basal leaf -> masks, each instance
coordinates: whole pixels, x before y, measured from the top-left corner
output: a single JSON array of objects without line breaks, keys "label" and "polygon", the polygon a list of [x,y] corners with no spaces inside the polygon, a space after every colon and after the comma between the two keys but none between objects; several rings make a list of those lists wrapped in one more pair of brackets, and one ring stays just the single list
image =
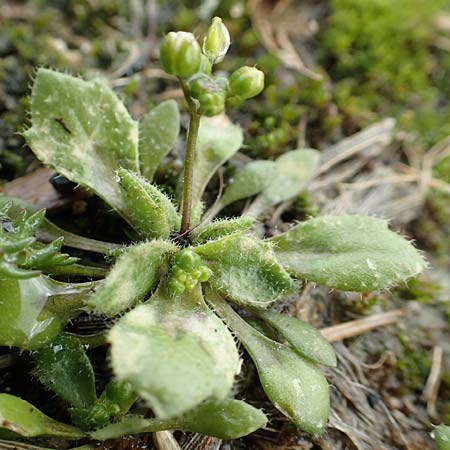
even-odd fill
[{"label": "basal leaf", "polygon": [[265,305],[291,293],[295,291],[295,283],[284,269],[277,261],[270,245],[258,239],[240,234],[235,234],[207,243],[193,249],[204,261],[213,272],[210,283],[224,294],[234,301],[244,304]]},{"label": "basal leaf", "polygon": [[175,251],[176,247],[168,242],[160,241],[150,241],[138,244],[128,248],[123,255],[119,257],[112,269],[105,279],[103,283],[99,285],[94,294],[89,298],[87,303],[90,308],[99,313],[103,313],[111,317],[122,312],[143,300],[152,288],[155,287],[158,281],[158,272],[165,260],[168,254]]},{"label": "basal leaf", "polygon": [[372,217],[356,216],[323,216],[300,223],[287,232],[270,239],[275,245],[274,249],[278,259],[282,265],[297,276],[319,284],[343,290],[365,292],[387,288],[397,284],[415,275],[424,269],[425,263],[419,252],[405,239],[398,234],[389,230],[387,221]]},{"label": "basal leaf", "polygon": [[435,439],[437,450],[450,450],[450,427],[445,425],[440,425],[436,427],[434,431],[435,435]]},{"label": "basal leaf", "polygon": [[90,283],[81,285],[73,285],[55,282],[43,276],[39,276],[29,279],[20,280],[7,277],[0,277],[0,309],[2,313],[0,317],[0,345],[15,347],[31,350],[46,346],[60,333],[68,318],[65,311],[57,311],[52,304],[55,299],[62,298],[67,307],[74,302],[74,307],[82,308],[83,303],[82,299],[87,296]]},{"label": "basal leaf", "polygon": [[273,177],[277,169],[278,163],[271,161],[254,161],[247,164],[230,180],[220,200],[220,204],[224,207],[236,201],[253,196],[259,193],[272,183]]},{"label": "basal leaf", "polygon": [[279,157],[275,162],[276,167],[270,178],[270,182],[255,200],[247,212],[248,214],[256,217],[266,209],[281,202],[291,199],[303,191],[306,186],[314,176],[318,167],[320,155],[318,151],[311,149],[301,149],[288,152]]},{"label": "basal leaf", "polygon": [[33,354],[35,365],[34,373],[42,384],[53,391],[60,397],[65,400],[72,406],[81,408],[90,406],[95,403],[96,399],[95,380],[93,368],[83,346],[75,336],[66,333],[62,333],[48,346],[40,349]]},{"label": "basal leaf", "polygon": [[265,310],[253,308],[253,312],[283,335],[292,347],[295,350],[303,356],[316,363],[331,366],[336,366],[336,358],[335,353],[332,347],[319,331],[307,323],[294,317]]},{"label": "basal leaf", "polygon": [[72,181],[90,188],[124,216],[128,218],[117,184],[112,182],[119,167],[139,172],[138,140],[138,123],[132,119],[123,104],[105,82],[99,79],[87,81],[51,70],[40,68],[37,73],[33,86],[31,100],[31,115],[32,127],[24,132],[24,137],[36,155],[41,161]]},{"label": "basal leaf", "polygon": [[201,121],[198,136],[194,169],[195,176],[193,182],[193,205],[198,204],[201,200],[204,191],[206,186],[217,169],[227,161],[233,154],[237,152],[242,145],[243,141],[243,134],[241,129],[238,125],[232,124],[226,116],[222,115],[210,118],[203,117]]},{"label": "basal leaf", "polygon": [[242,401],[230,399],[223,400],[210,400],[203,403],[179,417],[171,419],[150,419],[130,418],[103,428],[92,433],[92,438],[100,440],[113,439],[125,435],[152,432],[173,429],[194,432],[227,440],[237,439],[247,435],[266,425],[267,419],[263,412]]},{"label": "basal leaf", "polygon": [[325,429],[330,409],[329,388],[326,379],[316,366],[301,356],[288,346],[271,340],[250,326],[216,293],[208,288],[205,293],[207,301],[215,311],[236,334],[247,350],[256,366],[261,383],[266,394],[276,408],[285,415],[298,427],[305,431],[312,433],[322,433]]},{"label": "basal leaf", "polygon": [[170,297],[165,293],[166,287],[161,285],[148,303],[138,306],[116,323],[110,332],[111,354],[112,367],[118,379],[130,382],[134,391],[149,404],[158,418],[169,418],[177,416],[194,407],[204,400],[212,397],[223,398],[228,395],[239,367],[239,359],[233,338],[225,326],[205,305],[199,287],[193,291],[180,296]]},{"label": "basal leaf", "polygon": [[173,147],[178,137],[180,129],[180,121],[179,112],[177,104],[174,100],[169,100],[163,102],[150,111],[139,123],[139,153],[141,169],[141,173],[148,181],[152,181],[157,168],[163,159],[170,151]]},{"label": "basal leaf", "polygon": [[118,181],[125,205],[129,213],[129,221],[134,228],[143,236],[147,238],[156,238],[167,239],[172,231],[179,228],[180,223],[180,218],[175,207],[167,196],[156,187],[134,172],[123,169],[119,169],[117,173]]},{"label": "basal leaf", "polygon": [[58,422],[51,418],[45,415],[31,404],[19,398],[5,393],[0,393],[0,428],[14,433],[23,437],[38,437],[42,436],[53,437],[68,439],[79,439],[87,436],[77,428]]},{"label": "basal leaf", "polygon": [[192,243],[195,245],[236,233],[240,232],[244,232],[250,229],[254,223],[253,217],[243,216],[232,219],[222,219],[200,225],[192,230],[191,235]]}]

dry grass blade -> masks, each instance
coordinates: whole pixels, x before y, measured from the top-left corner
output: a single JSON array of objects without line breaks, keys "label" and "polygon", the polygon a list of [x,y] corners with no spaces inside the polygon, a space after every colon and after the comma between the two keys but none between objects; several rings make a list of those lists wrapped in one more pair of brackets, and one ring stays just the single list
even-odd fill
[{"label": "dry grass blade", "polygon": [[182,450],[178,443],[170,431],[161,431],[153,433],[153,440],[157,450]]},{"label": "dry grass blade", "polygon": [[427,405],[427,411],[430,416],[435,417],[437,416],[436,409],[436,402],[438,395],[441,379],[442,370],[443,354],[443,346],[438,345],[433,348],[432,364],[430,372],[422,394],[422,400],[426,401]]},{"label": "dry grass blade", "polygon": [[323,76],[308,68],[293,44],[289,35],[295,29],[299,35],[308,36],[317,30],[317,21],[313,18],[318,8],[303,2],[293,2],[290,0],[280,0],[274,3],[266,0],[248,0],[248,10],[254,28],[257,33],[260,40],[267,50],[279,58],[286,67],[296,70],[303,75],[315,80],[321,80]]},{"label": "dry grass blade", "polygon": [[320,330],[322,335],[330,342],[335,342],[362,334],[377,328],[398,323],[405,314],[405,310],[400,309],[390,311],[373,315],[369,317],[352,321],[329,327]]}]

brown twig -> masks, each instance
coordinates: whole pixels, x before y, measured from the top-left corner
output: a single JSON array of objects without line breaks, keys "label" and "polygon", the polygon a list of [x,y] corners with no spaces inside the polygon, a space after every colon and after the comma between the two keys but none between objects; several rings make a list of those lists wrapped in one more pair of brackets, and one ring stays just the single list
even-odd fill
[{"label": "brown twig", "polygon": [[405,310],[400,309],[390,311],[373,315],[369,317],[352,321],[329,327],[320,330],[322,335],[330,342],[335,342],[362,334],[377,328],[398,323],[405,314]]},{"label": "brown twig", "polygon": [[436,402],[441,381],[442,366],[443,354],[443,346],[438,345],[433,348],[432,363],[431,369],[426,383],[422,395],[422,400],[426,401],[427,405],[427,411],[430,416],[436,417]]}]

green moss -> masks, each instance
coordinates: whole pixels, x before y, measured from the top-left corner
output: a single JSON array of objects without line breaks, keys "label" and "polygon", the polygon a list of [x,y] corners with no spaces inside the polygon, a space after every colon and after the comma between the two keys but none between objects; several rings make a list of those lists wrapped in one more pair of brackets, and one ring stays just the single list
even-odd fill
[{"label": "green moss", "polygon": [[[398,0],[394,2],[390,0],[332,0],[330,16],[321,38],[322,60],[335,84],[334,98],[342,114],[357,119],[361,126],[381,115],[393,115],[400,118],[401,127],[419,132],[423,142],[429,144],[450,132],[450,116],[448,78],[443,75],[450,66],[450,59],[447,53],[432,51],[437,32],[433,21],[438,12],[448,7],[446,0]],[[435,70],[438,64],[442,70]]]},{"label": "green moss", "polygon": [[410,341],[410,339],[405,335],[399,335],[400,340],[404,347],[404,352],[402,356],[398,358],[397,365],[405,381],[402,389],[406,395],[408,390],[415,390],[419,391],[422,390],[430,371],[431,365],[430,352],[420,348],[415,348]]}]

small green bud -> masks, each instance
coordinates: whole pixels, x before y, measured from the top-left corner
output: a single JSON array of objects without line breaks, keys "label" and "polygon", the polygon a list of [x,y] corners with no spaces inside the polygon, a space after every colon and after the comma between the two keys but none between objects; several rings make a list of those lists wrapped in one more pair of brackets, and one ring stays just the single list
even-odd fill
[{"label": "small green bud", "polygon": [[199,269],[195,269],[197,270],[193,270],[190,274],[190,275],[193,279],[198,280],[200,277],[202,273]]},{"label": "small green bud", "polygon": [[201,73],[208,75],[211,75],[212,71],[212,65],[210,61],[206,56],[202,54],[201,57],[201,61],[200,66],[198,72]]},{"label": "small green bud", "polygon": [[104,424],[108,422],[110,416],[108,411],[106,407],[105,406],[100,404],[97,404],[92,407],[90,415],[90,419],[94,422],[98,424]]},{"label": "small green bud", "polygon": [[204,115],[210,117],[215,116],[222,113],[225,109],[225,105],[226,95],[222,90],[217,92],[207,93],[199,97],[198,101],[200,105],[199,112]]},{"label": "small green bud", "polygon": [[186,273],[182,268],[178,266],[174,266],[172,272],[173,276],[179,281],[184,282],[186,278]]},{"label": "small green bud", "polygon": [[190,277],[186,280],[185,285],[185,290],[189,292],[193,290],[198,283],[198,280],[192,277]]},{"label": "small green bud", "polygon": [[243,66],[235,71],[230,77],[229,82],[230,91],[232,95],[244,100],[251,98],[259,94],[264,89],[264,73],[256,68],[255,67]]},{"label": "small green bud", "polygon": [[198,279],[201,282],[207,282],[212,275],[213,274],[211,270],[206,266],[200,266],[199,271],[200,269],[200,275]]},{"label": "small green bud", "polygon": [[168,283],[167,288],[170,295],[174,296],[183,294],[185,290],[185,284],[177,279],[173,277],[171,277]]},{"label": "small green bud", "polygon": [[210,60],[214,64],[221,62],[226,54],[230,45],[230,35],[227,28],[219,17],[214,17],[208,31],[203,43],[203,52]]},{"label": "small green bud", "polygon": [[162,67],[167,73],[181,77],[188,77],[198,72],[201,62],[201,50],[197,41],[192,33],[184,32],[169,32],[164,38],[160,46],[160,58]]},{"label": "small green bud", "polygon": [[116,403],[108,402],[104,405],[110,417],[113,416],[117,416],[121,411],[120,406]]},{"label": "small green bud", "polygon": [[212,116],[220,114],[225,109],[226,91],[223,86],[224,84],[223,79],[219,82],[215,79],[205,74],[198,74],[189,81],[189,85],[190,95],[199,102],[199,112],[207,116]]},{"label": "small green bud", "polygon": [[194,252],[192,250],[186,249],[178,254],[176,260],[175,265],[186,271],[190,271],[196,268],[201,262],[201,258]]},{"label": "small green bud", "polygon": [[106,399],[115,404],[120,405],[127,404],[130,402],[130,398],[134,398],[135,396],[130,383],[128,382],[116,380],[111,380],[107,385],[104,392],[105,395],[101,397],[106,397]]}]

